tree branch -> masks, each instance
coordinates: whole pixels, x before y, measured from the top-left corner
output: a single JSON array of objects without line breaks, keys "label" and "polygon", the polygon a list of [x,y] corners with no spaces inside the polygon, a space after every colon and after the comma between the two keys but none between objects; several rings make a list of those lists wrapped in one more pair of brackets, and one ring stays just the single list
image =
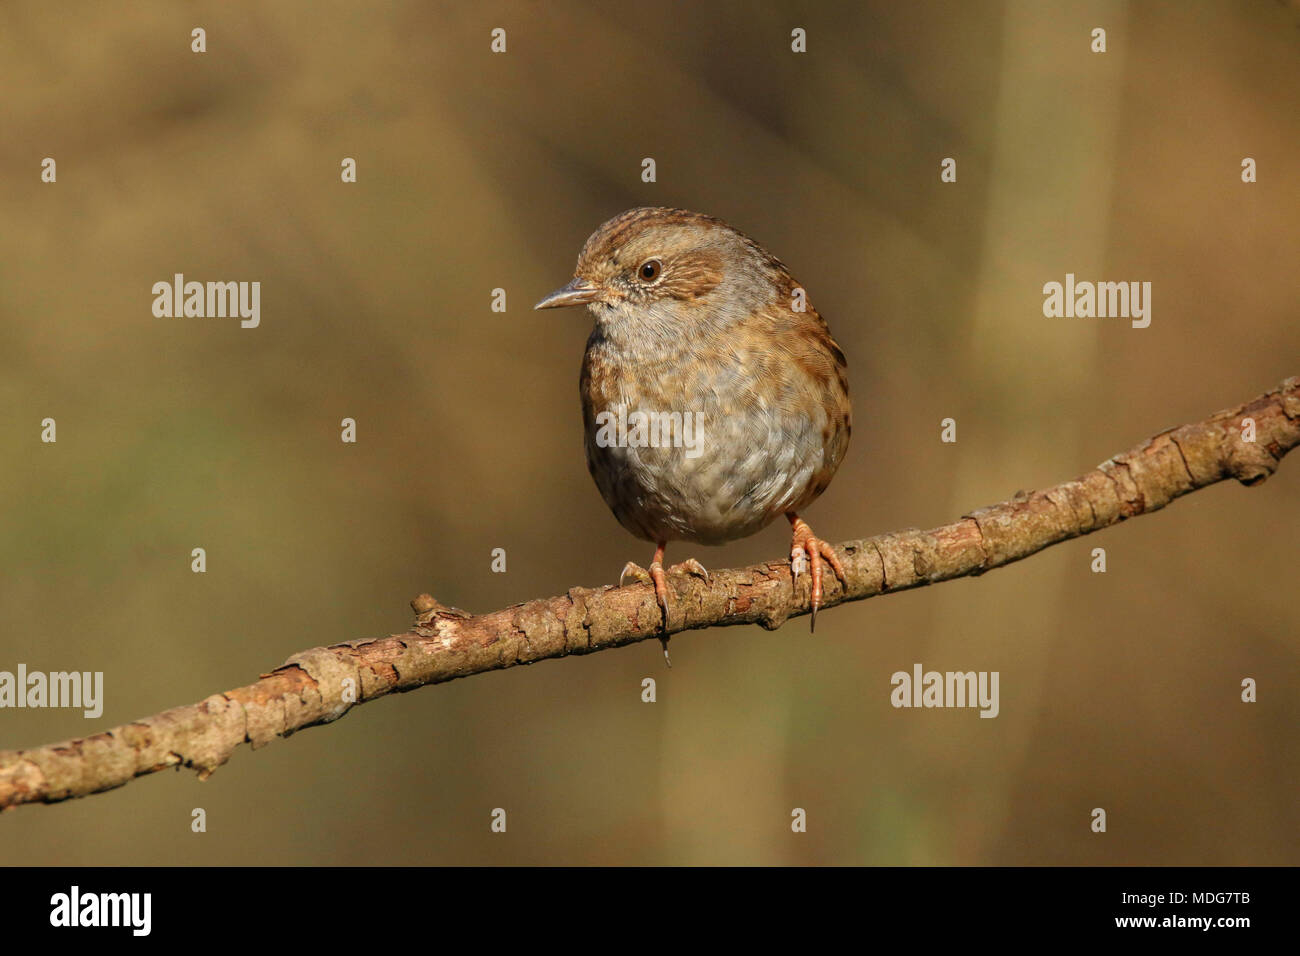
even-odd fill
[{"label": "tree branch", "polygon": [[[639,584],[627,587],[573,588],[564,594],[477,616],[443,606],[424,594],[411,603],[418,613],[412,629],[402,634],[305,650],[252,684],[87,737],[34,749],[0,752],[0,810],[35,802],[52,803],[122,786],[135,777],[176,765],[192,766],[206,779],[245,741],[256,748],[300,729],[338,719],[357,703],[435,683],[540,660],[589,653],[661,636],[661,615],[651,587]],[[1076,479],[975,511],[951,524],[927,531],[908,530],[837,545],[848,579],[845,587],[830,575],[825,607],[989,571],[1058,543],[1161,508],[1179,496],[1232,477],[1248,486],[1262,482],[1300,441],[1300,377],[1293,377],[1253,401],[1158,435]],[[809,609],[807,575],[795,590],[787,561],[711,573],[709,582],[683,573],[670,578],[674,594],[667,631],[753,623],[772,629]],[[1243,441],[1246,418],[1255,422],[1255,442]]]}]

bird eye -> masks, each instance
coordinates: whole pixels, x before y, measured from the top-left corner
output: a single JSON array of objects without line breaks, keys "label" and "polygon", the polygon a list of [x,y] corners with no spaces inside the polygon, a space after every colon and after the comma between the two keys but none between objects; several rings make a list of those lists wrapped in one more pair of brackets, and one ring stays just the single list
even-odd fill
[{"label": "bird eye", "polygon": [[657,259],[649,259],[640,266],[638,271],[638,275],[641,280],[645,282],[652,282],[659,277],[662,269],[662,263]]}]

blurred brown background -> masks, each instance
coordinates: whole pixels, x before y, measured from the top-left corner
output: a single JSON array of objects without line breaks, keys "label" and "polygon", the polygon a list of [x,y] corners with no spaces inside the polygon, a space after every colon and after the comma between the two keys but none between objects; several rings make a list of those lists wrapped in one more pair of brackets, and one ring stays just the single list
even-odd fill
[{"label": "blurred brown background", "polygon": [[[1074,476],[1157,431],[1251,398],[1300,370],[1297,298],[1300,12],[1282,3],[1022,3],[540,3],[8,4],[0,8],[0,495],[0,668],[104,670],[108,704],[97,722],[69,710],[0,711],[0,749],[36,745],[103,729],[248,682],[303,647],[403,630],[419,591],[476,612],[615,579],[625,560],[650,557],[610,516],[585,470],[576,390],[588,315],[531,312],[531,302],[568,279],[582,241],[603,219],[635,204],[679,205],[724,217],[776,252],[807,288],[849,356],[857,425],[848,461],[809,518],[832,541],[945,522],[979,505]],[[1297,560],[1300,460],[1260,487],[1214,486],[1158,514],[1061,546],[997,573],[833,610],[811,638],[804,618],[775,633],[735,628],[679,636],[667,672],[656,643],[483,676],[380,701],[256,753],[244,748],[207,783],[169,771],[102,795],[0,817],[3,863],[1300,864]],[[918,662],[931,669],[1001,671],[1001,715],[891,709],[889,676]],[[243,331],[233,319],[155,319],[150,286],[178,271],[195,280],[261,280],[262,327]],[[1088,279],[1152,281],[1153,323],[1043,317],[1041,285],[1069,272]],[[723,549],[676,547],[714,568],[780,557],[789,542],[776,527]],[[1238,701],[1243,676],[1259,680],[1260,703]],[[343,416],[358,419],[359,444],[338,441]],[[509,810],[509,833],[489,833],[492,808]],[[958,444],[939,443],[940,419],[958,420]],[[358,159],[359,183],[339,182],[342,157]],[[58,444],[38,442],[43,417],[58,419]],[[940,184],[939,161],[957,158],[958,183]],[[507,29],[508,53],[489,53],[491,28]],[[190,549],[207,548],[208,573],[190,573]],[[58,160],[58,184],[38,181],[43,157]],[[1242,157],[1259,161],[1259,183],[1240,182]],[[1095,806],[1109,811],[1109,833],[1088,831]],[[789,831],[794,806],[809,811],[807,835]],[[642,677],[658,680],[658,704],[640,702]],[[208,833],[190,833],[191,808],[207,809]],[[190,53],[192,27],[207,29],[208,53]],[[1107,548],[1109,573],[1088,572],[1096,546]],[[1109,53],[1088,51],[1095,26],[1107,29]],[[807,29],[808,53],[790,53],[793,27]],[[508,550],[508,573],[489,572],[494,547]],[[639,181],[645,156],[657,159],[658,183]],[[507,289],[508,312],[489,311],[494,287]]]}]

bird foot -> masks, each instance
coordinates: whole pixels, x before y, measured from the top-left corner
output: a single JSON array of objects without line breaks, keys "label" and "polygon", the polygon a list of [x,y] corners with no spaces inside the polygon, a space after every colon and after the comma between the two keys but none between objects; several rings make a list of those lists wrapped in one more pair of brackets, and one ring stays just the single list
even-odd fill
[{"label": "bird foot", "polygon": [[[620,575],[619,587],[624,587],[631,583],[653,585],[657,603],[661,612],[661,627],[666,633],[668,618],[668,590],[665,572],[661,562],[662,546],[656,553],[656,557],[647,570],[630,561],[626,563]],[[665,659],[671,668],[671,662],[668,652],[668,635],[659,637],[663,646]],[[678,566],[671,569],[676,571]]]},{"label": "bird foot", "polygon": [[[627,586],[630,582],[649,585],[654,583],[652,572],[645,569],[633,562],[628,561],[620,574],[619,587]],[[703,579],[707,585],[710,580],[709,571],[697,560],[692,558],[667,568],[667,574],[688,574]]]},{"label": "bird foot", "polygon": [[822,603],[824,561],[830,565],[833,571],[842,584],[846,584],[846,576],[839,558],[830,544],[816,537],[806,522],[794,515],[788,515],[792,528],[791,566],[793,582],[797,585],[799,576],[811,570],[810,630],[815,632],[816,614]]},{"label": "bird foot", "polygon": [[[645,569],[630,561],[626,563],[620,575],[619,586],[624,587],[631,583],[653,585],[656,597],[661,613],[661,626],[666,632],[669,616],[667,574],[687,574],[701,578],[707,584],[710,580],[708,570],[697,560],[692,558],[670,567],[665,571],[662,564],[664,546],[660,545],[649,568]],[[661,636],[666,664],[671,667],[671,660],[668,653],[668,636]]]}]

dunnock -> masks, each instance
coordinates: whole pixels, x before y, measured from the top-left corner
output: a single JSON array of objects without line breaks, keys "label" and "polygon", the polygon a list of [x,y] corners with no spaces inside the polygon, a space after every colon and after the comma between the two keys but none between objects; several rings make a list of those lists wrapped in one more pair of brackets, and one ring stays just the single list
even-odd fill
[{"label": "dunnock", "polygon": [[[579,256],[573,280],[536,304],[537,309],[585,304],[596,322],[587,344],[580,380],[588,467],[608,506],[626,530],[657,545],[648,573],[629,562],[619,584],[632,577],[652,584],[667,625],[668,589],[662,561],[668,540],[718,544],[753,534],[783,513],[792,526],[791,566],[795,580],[811,565],[812,624],[823,597],[823,559],[843,582],[843,566],[830,545],[816,536],[799,514],[824,491],[844,457],[852,428],[845,358],[820,316],[781,262],[755,242],[719,219],[680,209],[637,207],[607,221],[589,237]],[[708,577],[698,560],[670,568]]]}]

